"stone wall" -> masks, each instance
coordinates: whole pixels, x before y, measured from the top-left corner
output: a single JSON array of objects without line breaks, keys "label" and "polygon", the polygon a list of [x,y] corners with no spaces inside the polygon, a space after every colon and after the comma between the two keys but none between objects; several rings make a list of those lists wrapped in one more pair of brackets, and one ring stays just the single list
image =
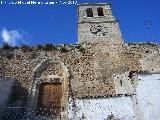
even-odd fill
[{"label": "stone wall", "polygon": [[[80,45],[70,45],[66,46],[67,52],[60,51],[61,46],[57,46],[58,50],[47,51],[41,50],[35,50],[35,49],[31,52],[24,52],[20,49],[15,49],[13,53],[14,53],[14,57],[12,59],[8,59],[4,56],[3,59],[5,67],[3,71],[6,76],[12,77],[18,80],[23,87],[29,90],[36,75],[41,74],[40,71],[35,72],[35,70],[44,60],[49,59],[56,59],[63,62],[71,74],[70,79],[70,85],[72,93],[71,95],[78,98],[87,97],[92,97],[116,95],[116,87],[114,82],[117,78],[112,77],[115,75],[125,75],[125,80],[132,80],[128,77],[130,71],[159,72],[159,51],[158,53],[159,46],[155,44],[137,43],[124,44],[106,43],[102,44],[92,43],[84,43]],[[45,67],[40,69],[44,69],[43,75],[55,73],[61,75],[60,68],[57,64],[50,64],[46,72]],[[34,57],[32,56],[34,52]]]}]

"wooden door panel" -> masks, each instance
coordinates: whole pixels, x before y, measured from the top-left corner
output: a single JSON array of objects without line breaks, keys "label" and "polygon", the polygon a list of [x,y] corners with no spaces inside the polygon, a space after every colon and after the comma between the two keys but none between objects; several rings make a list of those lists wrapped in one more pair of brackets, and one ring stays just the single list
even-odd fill
[{"label": "wooden door panel", "polygon": [[62,90],[62,84],[57,83],[55,84],[41,84],[40,87],[39,91],[38,104],[37,103],[38,107],[42,108],[46,108],[47,109],[43,112],[48,112],[48,114],[53,114],[53,115],[57,114],[56,115],[60,114],[61,109],[62,110],[61,106]]}]

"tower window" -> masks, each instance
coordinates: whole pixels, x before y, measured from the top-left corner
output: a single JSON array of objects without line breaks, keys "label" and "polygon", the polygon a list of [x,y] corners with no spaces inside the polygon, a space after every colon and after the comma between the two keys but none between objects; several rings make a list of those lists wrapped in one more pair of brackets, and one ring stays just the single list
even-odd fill
[{"label": "tower window", "polygon": [[98,16],[104,16],[103,9],[104,8],[99,7],[98,9],[97,7]]},{"label": "tower window", "polygon": [[91,8],[87,8],[86,13],[87,13],[87,17],[93,17],[93,12]]},{"label": "tower window", "polygon": [[122,80],[120,80],[120,84],[122,87]]}]

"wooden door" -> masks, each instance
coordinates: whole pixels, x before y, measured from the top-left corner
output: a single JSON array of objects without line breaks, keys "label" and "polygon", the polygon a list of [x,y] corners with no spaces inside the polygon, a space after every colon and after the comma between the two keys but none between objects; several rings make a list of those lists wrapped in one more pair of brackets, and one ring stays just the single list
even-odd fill
[{"label": "wooden door", "polygon": [[45,84],[41,84],[40,87],[39,91],[38,104],[38,108],[40,108],[42,112],[40,112],[44,115],[53,115],[58,116],[62,110],[61,104],[62,92],[62,84],[60,83],[51,84],[43,83]]}]

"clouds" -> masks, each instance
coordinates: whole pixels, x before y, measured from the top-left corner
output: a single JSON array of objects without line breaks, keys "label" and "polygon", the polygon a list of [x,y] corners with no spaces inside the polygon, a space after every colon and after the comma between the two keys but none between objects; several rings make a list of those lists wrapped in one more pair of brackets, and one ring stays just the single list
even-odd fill
[{"label": "clouds", "polygon": [[27,39],[30,39],[29,35],[25,32],[22,30],[8,30],[5,28],[4,27],[1,31],[1,34],[2,42],[5,42],[12,46],[18,46],[22,44],[27,44]]}]

